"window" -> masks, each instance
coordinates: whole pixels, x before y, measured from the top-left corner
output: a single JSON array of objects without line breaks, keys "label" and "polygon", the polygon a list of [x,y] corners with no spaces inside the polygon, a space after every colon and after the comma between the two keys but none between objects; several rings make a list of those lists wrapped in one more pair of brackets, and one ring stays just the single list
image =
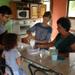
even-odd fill
[{"label": "window", "polygon": [[73,18],[75,18],[75,0],[68,0],[68,17]]}]

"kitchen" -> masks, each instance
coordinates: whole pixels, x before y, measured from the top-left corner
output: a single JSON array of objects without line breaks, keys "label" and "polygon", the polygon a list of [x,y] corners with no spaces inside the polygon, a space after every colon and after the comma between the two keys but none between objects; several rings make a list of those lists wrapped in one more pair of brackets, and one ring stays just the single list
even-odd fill
[{"label": "kitchen", "polygon": [[10,1],[10,6],[12,10],[13,18],[11,25],[12,23],[12,31],[18,34],[23,36],[24,35],[26,34],[26,30],[30,27],[32,27],[35,23],[40,22],[42,22],[42,17],[45,11],[50,11],[50,1],[49,0],[47,1],[41,2],[43,1],[39,0],[37,3],[37,1],[33,2],[17,1],[15,0],[11,2]]},{"label": "kitchen", "polygon": [[[22,22],[20,23],[23,24],[26,22],[24,21]],[[18,26],[18,21],[17,24]],[[35,15],[34,14],[34,16],[35,16]],[[34,19],[34,21],[35,21],[35,20]]]},{"label": "kitchen", "polygon": [[[58,0],[42,0],[42,3],[43,3],[43,1],[50,1],[50,8],[48,8],[47,10],[51,10],[52,13],[52,21],[51,21],[51,24],[53,29],[53,32],[52,32],[52,38],[54,38],[56,36],[56,33],[57,33],[57,29],[56,29],[57,27],[56,27],[56,21],[57,21],[57,19],[62,16],[66,16],[67,15],[68,9],[67,8],[68,8],[68,3],[67,0],[66,1],[64,0],[63,1],[60,1],[60,3],[58,3]],[[3,0],[0,0],[0,5],[9,5],[12,8],[12,11],[13,11],[13,16],[15,21],[17,16],[17,11],[16,11],[17,9],[16,9],[16,4],[15,3],[12,3],[11,6],[10,3],[11,1],[14,2],[14,1],[19,1],[20,2],[21,0],[5,0],[3,1]],[[74,21],[75,19],[74,18],[71,18],[72,27],[71,30],[75,34],[75,27],[74,24],[75,22]],[[9,24],[13,24],[10,22],[7,24],[7,29],[9,29],[10,31],[12,31],[12,27],[13,25],[10,26]],[[15,31],[16,29],[14,29],[15,27],[13,29],[13,31],[18,33],[20,32],[20,28],[18,26],[17,29],[18,31]],[[34,23],[35,19],[32,21],[32,26],[35,22]],[[36,14],[34,15],[35,18],[35,15],[38,15]],[[31,19],[29,19],[31,21]],[[32,1],[32,0],[29,0]],[[62,8],[60,9],[60,8]],[[22,23],[23,24],[23,22]],[[28,0],[27,0],[28,1]],[[49,4],[48,5],[49,5]],[[64,5],[64,6],[63,5]],[[36,8],[35,8],[36,9]],[[62,10],[61,9],[62,9]],[[14,11],[13,10],[14,10]],[[61,11],[60,11],[61,10]]]}]

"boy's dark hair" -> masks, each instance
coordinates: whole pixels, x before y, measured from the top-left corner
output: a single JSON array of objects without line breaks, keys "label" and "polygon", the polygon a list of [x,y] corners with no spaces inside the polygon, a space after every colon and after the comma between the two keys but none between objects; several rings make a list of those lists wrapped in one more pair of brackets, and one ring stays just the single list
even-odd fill
[{"label": "boy's dark hair", "polygon": [[11,15],[12,13],[11,9],[10,8],[10,7],[3,5],[4,6],[0,6],[0,13],[4,15],[7,14],[7,15]]},{"label": "boy's dark hair", "polygon": [[4,43],[5,50],[9,51],[10,49],[14,48],[15,45],[17,45],[17,38],[18,38],[17,34],[13,33],[7,33],[4,38],[3,41],[3,45]]},{"label": "boy's dark hair", "polygon": [[51,13],[52,12],[48,11],[44,13],[43,17],[47,17],[51,18]]},{"label": "boy's dark hair", "polygon": [[57,24],[61,25],[66,31],[69,31],[71,26],[71,24],[70,20],[66,17],[61,17],[57,20]]}]

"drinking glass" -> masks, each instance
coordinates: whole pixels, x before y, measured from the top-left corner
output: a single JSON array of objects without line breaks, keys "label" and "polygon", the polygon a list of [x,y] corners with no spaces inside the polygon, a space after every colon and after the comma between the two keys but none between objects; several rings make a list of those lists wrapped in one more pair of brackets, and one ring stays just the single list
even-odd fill
[{"label": "drinking glass", "polygon": [[51,47],[53,48],[50,48],[50,52],[51,58],[53,61],[56,61],[58,56],[58,51],[55,47]]},{"label": "drinking glass", "polygon": [[39,52],[40,58],[45,58],[49,55],[49,51],[48,51],[45,49],[40,49]]}]

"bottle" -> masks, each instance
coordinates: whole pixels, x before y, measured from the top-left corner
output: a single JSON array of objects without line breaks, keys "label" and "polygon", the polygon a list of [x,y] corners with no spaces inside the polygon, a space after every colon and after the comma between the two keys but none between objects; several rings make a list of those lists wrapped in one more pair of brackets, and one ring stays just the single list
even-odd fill
[{"label": "bottle", "polygon": [[58,56],[58,51],[55,47],[51,47],[50,50],[50,52],[51,60],[56,61]]}]

